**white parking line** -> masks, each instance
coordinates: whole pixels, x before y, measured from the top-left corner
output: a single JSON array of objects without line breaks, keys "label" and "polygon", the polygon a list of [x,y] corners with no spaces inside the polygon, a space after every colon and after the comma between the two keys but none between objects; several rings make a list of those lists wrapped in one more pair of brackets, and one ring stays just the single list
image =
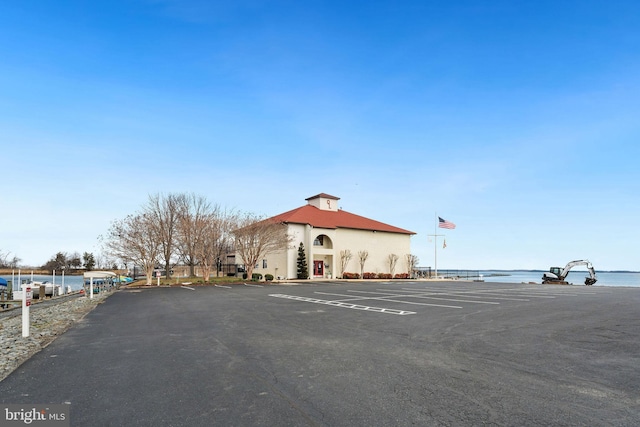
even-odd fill
[{"label": "white parking line", "polygon": [[518,296],[528,298],[538,298],[555,299],[555,296],[543,295],[527,293],[526,294],[516,293],[518,294],[506,293],[501,292],[503,291],[489,290],[480,290],[482,291],[477,291],[451,292],[454,294],[475,294],[476,292],[480,295],[485,296],[485,295],[489,298],[494,298],[499,299],[504,298],[508,299],[514,296]]},{"label": "white parking line", "polygon": [[355,290],[348,290],[348,292],[353,292],[369,294],[377,294],[386,295],[394,297],[407,297],[416,298],[431,299],[447,301],[458,302],[474,303],[481,304],[490,304],[499,305],[499,302],[486,301],[470,300],[463,299],[443,298],[439,296],[429,296],[429,293],[403,294],[384,292],[363,291]]},{"label": "white parking line", "polygon": [[[491,295],[483,294],[479,295],[475,295],[474,292],[468,291],[440,292],[436,291],[431,293],[431,295],[440,296],[451,296],[460,297],[469,295],[475,298],[479,298],[499,300],[514,301],[521,301],[525,302],[530,301],[529,299],[506,297],[499,297]],[[413,289],[409,289],[403,288],[402,290],[416,294],[425,295],[431,291],[420,291]]]},{"label": "white parking line", "polygon": [[190,290],[194,291],[196,289],[194,288],[182,285],[181,288]]},{"label": "white parking line", "polygon": [[213,286],[218,287],[225,288],[229,289],[231,288],[230,286],[220,285],[217,284]]},{"label": "white parking line", "polygon": [[336,307],[354,309],[358,310],[369,311],[400,315],[405,315],[416,314],[416,312],[387,308],[367,306],[355,304],[351,304],[338,301],[325,300],[284,294],[270,294],[271,297],[290,299],[298,301],[308,302],[312,303],[328,305]]},{"label": "white parking line", "polygon": [[[314,293],[325,295],[341,296],[349,298],[349,300],[378,300],[382,301],[395,302],[405,304],[428,306],[447,308],[461,309],[464,307],[458,306],[435,304],[423,303],[391,299],[386,297],[362,297],[356,298],[352,295],[348,295],[332,293],[318,292]],[[399,298],[403,295],[398,295]]]},{"label": "white parking line", "polygon": [[243,283],[245,286],[256,287],[264,287],[261,285],[251,284]]}]

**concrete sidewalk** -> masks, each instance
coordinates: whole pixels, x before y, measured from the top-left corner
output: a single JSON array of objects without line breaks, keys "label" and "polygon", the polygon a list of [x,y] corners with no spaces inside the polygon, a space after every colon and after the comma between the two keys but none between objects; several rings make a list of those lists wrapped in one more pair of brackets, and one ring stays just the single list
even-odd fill
[{"label": "concrete sidewalk", "polygon": [[[303,284],[296,286],[163,288],[119,291],[85,317],[82,321],[0,383],[0,401],[6,404],[69,403],[72,426],[130,425],[135,426],[297,426],[302,425],[355,426],[424,425],[640,425],[640,289],[446,282]],[[389,308],[390,312],[362,310],[357,307]]]}]

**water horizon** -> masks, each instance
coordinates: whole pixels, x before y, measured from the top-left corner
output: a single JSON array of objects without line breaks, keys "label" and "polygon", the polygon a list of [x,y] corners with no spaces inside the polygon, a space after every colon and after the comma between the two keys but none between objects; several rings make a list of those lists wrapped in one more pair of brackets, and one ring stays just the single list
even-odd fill
[{"label": "water horizon", "polygon": [[[524,283],[532,283],[541,284],[543,274],[547,270],[509,270],[496,269],[492,270],[454,270],[458,272],[468,272],[480,274],[485,282],[509,283],[521,284]],[[592,286],[607,286],[640,287],[640,272],[628,271],[600,271],[596,273],[599,280]],[[62,275],[54,275],[23,274],[19,275],[14,275],[16,283],[32,279],[36,281],[46,281],[62,285]],[[83,275],[65,275],[64,280],[64,286],[70,286],[72,290],[78,290],[82,289],[83,283]],[[567,277],[567,281],[575,285],[584,285],[584,279],[589,273],[585,270],[572,270]],[[7,280],[12,280],[12,274],[2,274],[1,277]],[[442,269],[438,273],[450,272],[455,271]],[[470,278],[475,279],[479,279],[478,275]]]}]

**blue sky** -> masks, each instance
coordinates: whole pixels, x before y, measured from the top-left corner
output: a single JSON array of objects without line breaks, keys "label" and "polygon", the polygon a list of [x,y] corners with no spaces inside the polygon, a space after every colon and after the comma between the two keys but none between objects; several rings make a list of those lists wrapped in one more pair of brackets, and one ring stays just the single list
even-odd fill
[{"label": "blue sky", "polygon": [[0,3],[0,144],[3,167],[0,250],[17,255],[25,264],[41,265],[57,252],[100,252],[98,240],[112,221],[138,211],[151,193],[194,192],[222,206],[271,216],[305,204],[305,198],[323,192],[337,196],[345,210],[417,232],[411,247],[423,266],[434,266],[434,244],[427,235],[434,232],[434,213],[458,225],[446,233],[447,249],[438,241],[438,268],[504,269],[542,269],[588,257],[598,269],[640,270],[637,252],[640,182],[640,4],[630,1],[322,1],[294,2],[157,0],[153,1],[33,1]]}]

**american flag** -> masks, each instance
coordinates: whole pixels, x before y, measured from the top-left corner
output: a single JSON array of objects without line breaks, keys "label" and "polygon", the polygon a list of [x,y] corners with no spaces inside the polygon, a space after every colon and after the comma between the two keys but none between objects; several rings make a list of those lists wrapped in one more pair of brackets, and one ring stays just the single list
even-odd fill
[{"label": "american flag", "polygon": [[440,228],[451,229],[455,229],[456,227],[456,225],[454,223],[447,221],[440,217],[438,217],[439,221],[439,223],[438,227]]}]

